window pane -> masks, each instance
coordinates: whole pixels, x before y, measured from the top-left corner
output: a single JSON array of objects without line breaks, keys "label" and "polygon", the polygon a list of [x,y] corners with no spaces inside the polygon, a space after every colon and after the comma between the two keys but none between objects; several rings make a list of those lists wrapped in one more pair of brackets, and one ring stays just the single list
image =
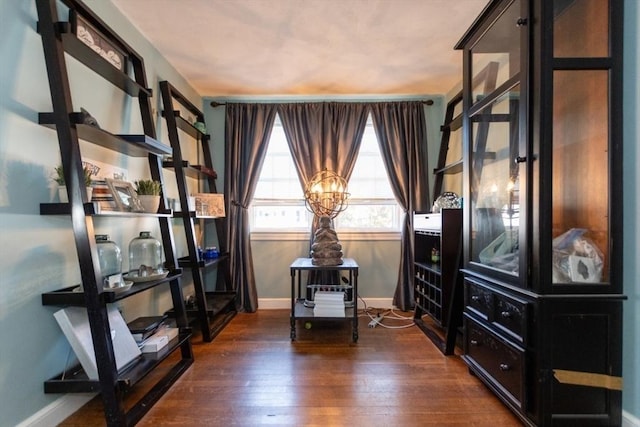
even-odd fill
[{"label": "window pane", "polygon": [[[300,184],[281,123],[276,119],[250,211],[251,227],[252,231],[307,231],[311,228],[312,214],[306,209]],[[401,212],[391,190],[373,126],[369,117],[353,173],[348,184],[349,197],[347,209],[338,215],[335,221],[335,228],[344,231],[360,231],[364,230],[387,231],[396,231],[400,229]]]}]

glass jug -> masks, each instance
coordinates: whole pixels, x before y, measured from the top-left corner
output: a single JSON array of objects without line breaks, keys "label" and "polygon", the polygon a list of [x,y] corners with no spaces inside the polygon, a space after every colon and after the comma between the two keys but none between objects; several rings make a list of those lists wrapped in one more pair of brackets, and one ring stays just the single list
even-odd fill
[{"label": "glass jug", "polygon": [[122,278],[122,257],[120,248],[112,241],[110,241],[108,235],[96,235],[95,238],[97,246],[98,257],[100,266],[100,270],[103,278],[103,286],[106,288],[115,288],[123,285]]},{"label": "glass jug", "polygon": [[140,277],[148,277],[163,273],[162,250],[162,245],[158,240],[151,236],[150,231],[143,231],[129,243],[129,275]]}]

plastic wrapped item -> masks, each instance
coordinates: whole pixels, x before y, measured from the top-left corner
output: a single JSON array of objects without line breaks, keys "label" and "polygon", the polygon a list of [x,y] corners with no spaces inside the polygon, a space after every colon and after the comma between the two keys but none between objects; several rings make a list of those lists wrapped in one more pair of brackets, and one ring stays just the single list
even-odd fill
[{"label": "plastic wrapped item", "polygon": [[601,281],[603,269],[603,254],[591,239],[585,236],[587,229],[573,228],[556,237],[552,242],[553,252],[553,283],[596,283]]}]

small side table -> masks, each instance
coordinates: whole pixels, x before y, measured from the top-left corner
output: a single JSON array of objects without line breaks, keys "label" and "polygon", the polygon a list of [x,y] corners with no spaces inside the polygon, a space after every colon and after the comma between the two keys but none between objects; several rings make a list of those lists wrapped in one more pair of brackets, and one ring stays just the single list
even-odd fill
[{"label": "small side table", "polygon": [[349,282],[352,287],[352,295],[353,303],[352,307],[345,307],[345,320],[351,319],[352,323],[352,337],[354,344],[358,339],[358,325],[357,306],[358,284],[358,271],[359,267],[355,260],[348,258],[343,258],[343,264],[335,266],[322,266],[312,265],[312,258],[298,258],[290,265],[291,283],[291,313],[290,318],[291,330],[290,334],[291,340],[296,340],[296,320],[304,320],[308,321],[321,319],[328,320],[343,319],[338,317],[315,317],[313,308],[304,305],[305,298],[302,292],[304,288],[306,296],[306,283],[303,288],[302,281],[302,271],[347,271],[349,274]]}]

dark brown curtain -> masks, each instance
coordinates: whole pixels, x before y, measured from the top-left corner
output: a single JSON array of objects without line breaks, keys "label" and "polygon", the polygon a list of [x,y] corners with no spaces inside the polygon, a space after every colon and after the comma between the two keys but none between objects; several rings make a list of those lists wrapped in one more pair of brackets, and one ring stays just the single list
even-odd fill
[{"label": "dark brown curtain", "polygon": [[405,216],[402,226],[400,264],[396,289],[393,304],[403,310],[409,310],[414,306],[413,285],[413,234],[412,229],[413,211],[427,211],[430,206],[427,169],[427,141],[426,124],[422,102],[414,102],[371,103],[371,113],[380,148],[393,191],[398,202],[404,210]]},{"label": "dark brown curtain", "polygon": [[248,207],[253,197],[268,145],[276,114],[276,104],[238,104],[228,103],[226,107],[225,140],[225,193],[229,199],[227,217],[227,231],[230,256],[230,271],[232,283],[236,286],[238,311],[255,312],[258,307],[258,301],[250,240],[249,228]]},{"label": "dark brown curtain", "polygon": [[278,111],[298,175],[303,189],[311,177],[316,173],[325,169],[333,171],[348,180],[353,170],[368,116],[368,105],[361,103],[328,103],[295,103],[279,105]]},{"label": "dark brown curtain", "polygon": [[[332,171],[343,177],[348,181],[354,167],[368,115],[368,105],[363,103],[350,103],[325,102],[321,103],[302,103],[280,104],[278,111],[298,175],[303,190],[314,174],[325,169]],[[309,282],[320,283],[331,283],[340,284],[336,274],[330,272],[324,277],[309,277]],[[311,230],[310,245],[313,240],[313,236],[318,225],[318,218],[314,217]]]}]

